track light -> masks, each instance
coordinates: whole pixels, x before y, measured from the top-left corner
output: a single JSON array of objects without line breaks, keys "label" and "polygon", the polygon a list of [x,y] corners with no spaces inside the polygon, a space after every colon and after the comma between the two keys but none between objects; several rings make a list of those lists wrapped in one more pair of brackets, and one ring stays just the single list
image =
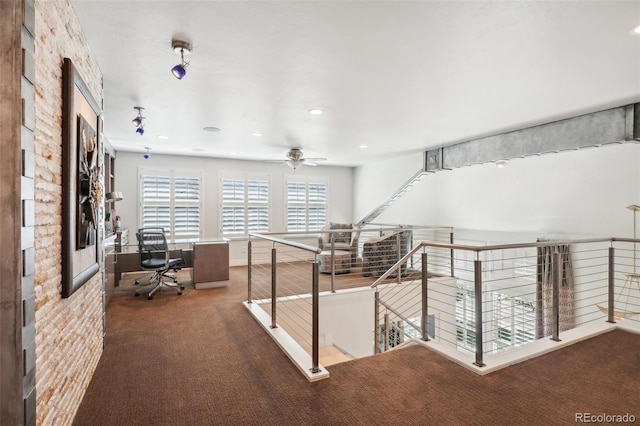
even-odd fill
[{"label": "track light", "polygon": [[150,158],[150,149],[149,147],[145,147],[146,151],[143,155],[143,159],[147,160],[148,159]]},{"label": "track light", "polygon": [[133,108],[138,111],[138,113],[136,117],[132,120],[132,124],[137,128],[136,131],[139,135],[143,135],[144,133],[144,122],[145,118],[142,114],[143,109],[145,108],[137,106]]},{"label": "track light", "polygon": [[191,44],[185,41],[177,40],[172,40],[172,47],[175,52],[180,54],[181,59],[181,63],[174,66],[171,70],[172,74],[179,80],[183,78],[186,74],[186,69],[189,65],[189,62],[185,61],[184,58],[185,53],[188,54],[190,53],[192,48]]}]

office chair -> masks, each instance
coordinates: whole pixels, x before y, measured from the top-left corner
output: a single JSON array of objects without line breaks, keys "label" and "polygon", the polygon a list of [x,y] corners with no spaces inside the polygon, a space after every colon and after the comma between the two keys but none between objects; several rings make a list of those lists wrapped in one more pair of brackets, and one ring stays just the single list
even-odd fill
[{"label": "office chair", "polygon": [[[165,234],[163,228],[140,228],[136,234],[138,242],[139,263],[139,267],[144,270],[151,270],[155,271],[149,277],[149,285],[155,284],[153,288],[148,294],[148,300],[153,299],[153,295],[164,286],[178,288],[178,295],[182,294],[183,286],[177,283],[177,277],[168,273],[169,270],[177,271],[184,263],[182,256],[175,258],[171,258]],[[173,282],[168,282],[163,279],[165,277],[173,279]],[[140,281],[136,279],[134,284],[139,285]],[[135,296],[139,296],[139,292],[135,291]]]}]

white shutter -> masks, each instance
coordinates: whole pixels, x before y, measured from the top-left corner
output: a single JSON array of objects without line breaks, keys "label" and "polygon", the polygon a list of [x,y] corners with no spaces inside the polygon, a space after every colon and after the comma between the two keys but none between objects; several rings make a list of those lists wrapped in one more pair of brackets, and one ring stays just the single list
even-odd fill
[{"label": "white shutter", "polygon": [[323,183],[309,183],[309,203],[319,203],[326,204],[327,200],[327,185]]},{"label": "white shutter", "polygon": [[223,202],[244,202],[245,198],[244,180],[230,179],[223,179],[222,190],[222,198]]},{"label": "white shutter", "polygon": [[287,231],[312,231],[319,230],[326,224],[327,216],[327,183],[321,182],[314,182],[300,181],[298,177],[292,180],[287,182]]},{"label": "white shutter", "polygon": [[221,191],[222,195],[221,210],[221,234],[245,234],[249,232],[269,231],[269,207],[270,185],[269,178],[264,175],[249,175],[241,173],[224,172],[221,176]]},{"label": "white shutter", "polygon": [[323,228],[326,223],[326,207],[310,207],[309,210],[308,226],[309,230],[319,230]]},{"label": "white shutter", "polygon": [[176,176],[174,179],[174,199],[177,201],[190,201],[199,203],[200,199],[200,179],[195,177]]},{"label": "white shutter", "polygon": [[269,231],[269,214],[267,207],[248,207],[248,231],[252,232]]},{"label": "white shutter", "polygon": [[287,182],[287,203],[306,203],[306,184],[301,182]]},{"label": "white shutter", "polygon": [[142,219],[142,228],[163,228],[166,233],[170,232],[171,226],[170,206],[157,206],[149,205],[147,206],[143,206]]},{"label": "white shutter", "polygon": [[269,197],[269,185],[268,181],[260,180],[248,180],[247,185],[247,201],[250,203],[268,203]]},{"label": "white shutter", "polygon": [[222,208],[222,231],[227,234],[236,233],[236,234],[245,232],[245,211],[244,207],[236,207],[226,206]]},{"label": "white shutter", "polygon": [[174,242],[178,240],[195,239],[199,238],[201,233],[200,221],[201,191],[201,178],[193,175],[189,172],[183,173],[171,170],[167,171],[143,171],[141,178],[141,227],[162,227],[165,231],[169,240]]},{"label": "white shutter", "polygon": [[170,201],[171,197],[171,178],[168,176],[152,176],[147,175],[143,176],[142,195],[143,203],[164,202],[166,203]]}]

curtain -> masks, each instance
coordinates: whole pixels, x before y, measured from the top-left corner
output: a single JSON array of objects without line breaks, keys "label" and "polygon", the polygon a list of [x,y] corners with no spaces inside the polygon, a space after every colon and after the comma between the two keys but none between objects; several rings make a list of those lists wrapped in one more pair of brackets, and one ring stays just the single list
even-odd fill
[{"label": "curtain", "polygon": [[[559,274],[560,278],[559,305],[559,331],[565,331],[574,327],[575,323],[574,294],[574,286],[573,271],[569,245],[564,244],[542,247],[538,247],[536,302],[536,339],[551,335],[553,331],[553,298],[552,265],[553,252],[558,252],[560,256]],[[538,238],[538,242],[545,241]]]}]

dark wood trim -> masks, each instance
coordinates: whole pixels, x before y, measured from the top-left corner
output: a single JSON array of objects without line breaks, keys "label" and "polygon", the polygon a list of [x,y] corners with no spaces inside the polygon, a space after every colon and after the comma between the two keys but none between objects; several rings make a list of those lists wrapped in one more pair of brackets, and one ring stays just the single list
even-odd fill
[{"label": "dark wood trim", "polygon": [[21,258],[21,188],[22,160],[21,137],[22,113],[21,83],[22,75],[22,37],[23,1],[0,1],[0,74],[4,80],[0,88],[0,141],[0,183],[0,233],[2,241],[2,255],[0,259],[0,306],[0,392],[0,424],[24,425],[22,337],[21,280],[22,275]]}]

